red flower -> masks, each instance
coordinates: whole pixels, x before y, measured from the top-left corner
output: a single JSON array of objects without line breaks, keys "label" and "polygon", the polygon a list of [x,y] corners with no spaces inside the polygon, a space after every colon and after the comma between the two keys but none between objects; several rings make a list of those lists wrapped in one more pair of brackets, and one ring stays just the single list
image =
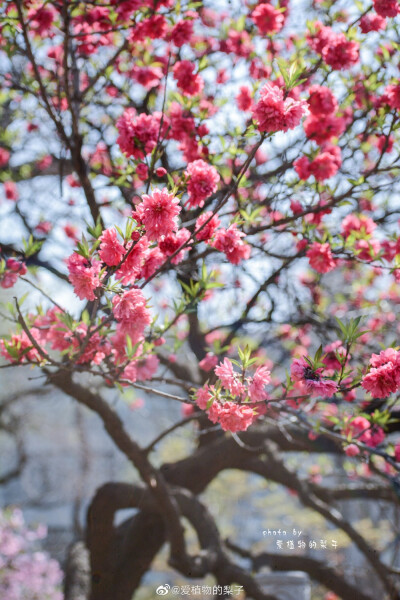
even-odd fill
[{"label": "red flower", "polygon": [[309,166],[310,174],[314,175],[315,179],[318,181],[323,181],[335,175],[340,167],[341,165],[341,161],[340,148],[337,146],[329,146],[312,161]]},{"label": "red flower", "polygon": [[365,15],[360,19],[360,28],[362,33],[367,33],[373,31],[378,31],[382,29],[385,29],[386,25],[386,21],[384,17],[375,13],[369,13]]},{"label": "red flower", "polygon": [[189,197],[188,202],[190,207],[200,206],[201,207],[204,205],[204,201],[212,195],[217,189],[220,177],[215,167],[206,163],[205,161],[198,159],[188,164],[186,174],[189,178],[187,189]]},{"label": "red flower", "polygon": [[140,159],[152,152],[156,145],[158,139],[164,137],[168,128],[167,118],[162,116],[162,113],[155,112],[150,115],[142,113],[137,115],[135,108],[128,108],[118,120],[116,124],[119,132],[119,136],[116,140],[122,151],[126,156]]},{"label": "red flower", "polygon": [[180,212],[179,199],[172,194],[171,195],[165,187],[163,190],[155,189],[151,195],[143,195],[143,202],[137,206],[136,212],[141,222],[145,227],[147,237],[151,240],[158,240],[163,236],[169,234],[178,228],[177,216]]},{"label": "red flower", "polygon": [[69,272],[69,280],[73,285],[75,293],[80,299],[95,300],[94,290],[98,288],[101,284],[99,277],[99,274],[102,266],[100,261],[93,259],[90,261],[84,257],[74,252],[67,260],[67,264]]},{"label": "red flower", "polygon": [[[159,248],[165,256],[170,256],[173,254],[187,242],[191,235],[189,230],[185,228],[181,228],[177,234],[170,233],[170,234],[165,236],[159,243]],[[186,246],[182,250],[175,255],[171,260],[171,264],[179,264],[183,260],[185,253],[189,251],[192,248],[190,246]]]},{"label": "red flower", "polygon": [[253,117],[257,122],[259,130],[265,132],[286,131],[290,129],[294,129],[300,122],[302,117],[308,112],[307,103],[303,100],[297,101],[292,98],[284,98],[283,90],[276,85],[270,83],[266,83],[261,90],[259,101],[253,110]]},{"label": "red flower", "polygon": [[172,29],[168,37],[176,45],[174,46],[180,47],[189,42],[193,34],[193,22],[190,20],[183,20],[176,23]]},{"label": "red flower", "polygon": [[359,46],[358,42],[352,41],[348,41],[343,33],[332,34],[327,43],[322,50],[322,57],[327,64],[336,70],[348,69],[359,61]]},{"label": "red flower", "polygon": [[4,182],[4,190],[6,198],[15,202],[17,201],[19,197],[18,188],[16,184],[12,181],[8,181]]},{"label": "red flower", "polygon": [[326,87],[318,85],[314,85],[309,88],[309,96],[308,103],[310,111],[314,115],[330,115],[336,112],[338,108],[338,103],[336,98],[330,89]]},{"label": "red flower", "polygon": [[110,266],[114,266],[118,265],[125,253],[125,250],[118,240],[117,233],[115,229],[111,228],[103,231],[101,237],[99,238],[101,242],[100,246],[99,255],[101,259],[106,265]]},{"label": "red flower", "polygon": [[252,109],[253,103],[250,89],[246,86],[241,86],[240,89],[239,93],[236,97],[237,104],[239,109],[244,111],[248,111]]},{"label": "red flower", "polygon": [[387,98],[387,102],[392,109],[400,109],[400,84],[396,84],[398,85],[391,85],[387,86],[385,90],[385,94]]},{"label": "red flower", "polygon": [[309,259],[310,265],[313,269],[320,273],[326,273],[332,270],[336,267],[336,263],[332,255],[331,249],[329,243],[322,243],[314,242],[311,246],[306,255]]},{"label": "red flower", "polygon": [[194,73],[195,65],[191,61],[183,60],[184,61],[179,61],[174,65],[173,72],[174,77],[177,81],[178,88],[185,94],[189,96],[192,96],[200,94],[204,86],[204,82],[200,75]]},{"label": "red flower", "polygon": [[377,13],[382,17],[396,17],[400,12],[400,8],[398,0],[373,0],[374,7]]},{"label": "red flower", "polygon": [[265,3],[261,3],[252,11],[251,17],[258,28],[261,34],[268,34],[275,33],[281,30],[284,24],[285,17],[282,12],[274,8],[271,4]]},{"label": "red flower", "polygon": [[251,251],[251,247],[243,242],[241,238],[245,237],[245,234],[237,229],[237,225],[235,222],[226,230],[222,228],[218,230],[215,236],[215,239],[212,245],[218,250],[224,252],[228,260],[233,264],[239,264],[244,259],[249,258]]},{"label": "red flower", "polygon": [[[196,222],[196,231],[202,228],[196,235],[196,239],[200,241],[209,241],[213,236],[215,231],[220,224],[220,220],[216,215],[212,216],[212,211],[208,211],[201,214],[198,218]],[[207,224],[202,227],[204,223]]]},{"label": "red flower", "polygon": [[321,144],[332,139],[334,137],[338,137],[345,131],[345,120],[341,117],[336,117],[332,114],[322,115],[324,116],[311,114],[304,122],[304,129],[307,136],[310,140],[314,140],[317,144]]},{"label": "red flower", "polygon": [[384,398],[397,391],[400,386],[400,353],[392,348],[381,351],[379,355],[373,354],[370,360],[371,369],[368,374],[364,376],[361,384],[364,389],[370,392],[373,397],[378,398]]},{"label": "red flower", "polygon": [[337,390],[337,383],[329,379],[323,379],[321,376],[322,369],[313,370],[304,358],[294,359],[294,360],[291,366],[291,376],[294,381],[302,383],[305,386],[307,393],[313,396],[320,396],[331,397]]}]

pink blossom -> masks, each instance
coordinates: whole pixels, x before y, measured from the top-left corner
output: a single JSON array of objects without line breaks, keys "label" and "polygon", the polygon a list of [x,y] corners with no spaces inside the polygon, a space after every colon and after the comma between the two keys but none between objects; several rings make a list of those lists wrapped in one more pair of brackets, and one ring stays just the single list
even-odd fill
[{"label": "pink blossom", "polygon": [[290,129],[294,129],[300,122],[302,117],[308,113],[307,102],[303,100],[297,101],[289,97],[285,99],[283,90],[276,85],[267,82],[260,91],[260,99],[253,110],[253,116],[256,121],[260,131],[265,132],[286,131]]},{"label": "pink blossom", "polygon": [[331,28],[324,26],[321,22],[317,21],[313,24],[315,30],[315,34],[310,34],[306,37],[312,49],[319,54],[321,54],[324,47],[328,44],[335,34]]},{"label": "pink blossom", "polygon": [[212,245],[218,250],[225,253],[228,260],[233,264],[239,264],[244,259],[248,259],[251,253],[251,247],[243,242],[242,239],[246,235],[237,229],[237,223],[230,225],[227,230],[222,228],[216,232],[214,241]]},{"label": "pink blossom", "polygon": [[114,266],[118,265],[121,261],[125,253],[125,249],[119,241],[118,239],[116,230],[113,227],[108,229],[104,230],[100,238],[100,244],[99,255],[102,261],[108,266]]},{"label": "pink blossom", "polygon": [[388,17],[392,18],[397,16],[400,12],[400,8],[398,0],[373,0],[374,7],[376,12],[382,17]]},{"label": "pink blossom", "polygon": [[207,405],[210,400],[212,396],[210,392],[211,389],[214,390],[213,386],[210,388],[206,383],[203,387],[198,389],[196,393],[196,402],[198,406],[201,410],[205,410],[207,407]]},{"label": "pink blossom", "polygon": [[379,355],[373,354],[370,360],[371,367],[369,371],[363,378],[361,384],[364,389],[371,393],[374,398],[384,398],[397,391],[400,386],[400,353],[392,348],[381,351]]},{"label": "pink blossom", "polygon": [[327,145],[322,152],[318,154],[310,164],[308,168],[311,175],[314,175],[316,181],[324,181],[330,178],[336,174],[341,165],[341,154],[339,146]]},{"label": "pink blossom", "polygon": [[74,252],[67,260],[67,264],[69,273],[69,280],[73,286],[76,294],[80,299],[95,300],[94,290],[101,286],[101,282],[99,276],[102,267],[101,262],[95,259],[89,260],[82,256]]},{"label": "pink blossom", "polygon": [[345,448],[345,452],[347,456],[352,457],[357,456],[360,452],[360,450],[356,444],[350,444]]},{"label": "pink blossom", "polygon": [[400,84],[394,85],[393,84],[386,87],[385,92],[389,106],[393,109],[400,109]]},{"label": "pink blossom", "polygon": [[304,121],[304,128],[307,138],[314,141],[319,145],[330,140],[335,137],[339,137],[345,130],[345,120],[341,117],[336,117],[331,114],[321,116],[312,114]]},{"label": "pink blossom", "polygon": [[326,273],[332,270],[336,267],[336,263],[332,255],[331,249],[329,243],[322,243],[314,242],[311,246],[306,255],[309,259],[310,265],[313,269],[320,273]]},{"label": "pink blossom", "polygon": [[61,592],[62,572],[58,563],[38,547],[38,541],[47,536],[47,530],[43,525],[35,529],[28,528],[25,524],[21,511],[14,508],[10,510],[0,511],[0,596],[6,600],[31,600],[38,598],[49,600],[62,600],[63,596]]},{"label": "pink blossom", "polygon": [[[34,348],[31,341],[23,330],[20,334],[13,334],[9,340],[0,339],[0,353],[9,361],[13,363],[20,362],[27,362],[28,360],[32,362],[40,362],[43,358],[36,348]],[[40,331],[33,327],[30,331],[32,336],[38,343],[40,346]]]},{"label": "pink blossom", "polygon": [[375,425],[371,426],[370,422],[365,417],[359,416],[352,419],[346,426],[344,430],[344,435],[352,437],[362,442],[371,447],[376,447],[384,441],[385,435],[381,427]]},{"label": "pink blossom", "polygon": [[253,409],[246,405],[240,405],[229,401],[222,404],[214,401],[208,412],[209,419],[214,423],[220,423],[221,427],[224,431],[229,431],[234,432],[247,430],[254,420],[255,416]]},{"label": "pink blossom", "polygon": [[360,20],[360,28],[362,33],[367,33],[373,31],[378,31],[386,28],[386,21],[384,17],[375,13],[368,13],[362,16]]},{"label": "pink blossom", "polygon": [[[209,241],[213,236],[215,231],[220,224],[219,218],[210,211],[208,211],[201,214],[197,219],[195,229],[197,232],[195,236],[197,240],[202,241]],[[200,232],[198,230],[201,228]]]},{"label": "pink blossom", "polygon": [[218,361],[218,357],[214,354],[210,352],[208,352],[204,358],[199,362],[199,366],[202,370],[206,371],[210,371],[211,370],[217,365]]},{"label": "pink blossom", "polygon": [[121,150],[126,156],[141,159],[148,154],[150,154],[157,145],[157,140],[164,137],[168,128],[168,120],[166,116],[159,112],[154,112],[150,115],[143,113],[137,114],[135,108],[128,108],[118,120],[116,125],[119,132],[119,136],[117,142]]},{"label": "pink blossom", "polygon": [[55,9],[50,5],[45,6],[34,7],[30,9],[28,13],[28,17],[30,24],[31,29],[37,33],[41,37],[47,36],[51,37],[54,35],[51,31],[51,27],[57,15]]},{"label": "pink blossom", "polygon": [[326,64],[327,64],[336,70],[348,69],[359,61],[359,43],[354,41],[349,41],[343,33],[339,33],[337,34],[332,34],[329,39],[327,44],[323,48],[321,54]]},{"label": "pink blossom", "polygon": [[394,452],[395,450],[394,458],[396,462],[400,462],[400,443],[396,444],[395,447]]},{"label": "pink blossom", "polygon": [[165,256],[158,247],[156,247],[146,251],[144,255],[144,262],[141,269],[140,273],[140,277],[147,279],[153,275],[157,270],[165,261]]},{"label": "pink blossom", "polygon": [[261,366],[257,368],[253,378],[249,381],[248,394],[250,398],[253,402],[261,402],[267,399],[268,396],[264,388],[271,380],[270,373],[269,369],[265,366]]},{"label": "pink blossom", "polygon": [[165,188],[161,189],[154,189],[151,195],[143,195],[142,202],[136,207],[136,212],[141,222],[145,227],[147,237],[151,240],[158,240],[162,237],[176,230],[178,226],[178,221],[177,216],[180,212],[179,199],[177,198]]},{"label": "pink blossom", "polygon": [[221,52],[232,53],[239,57],[247,58],[254,50],[254,46],[251,37],[248,32],[244,30],[240,32],[230,28],[227,39],[220,42],[220,48]]},{"label": "pink blossom", "polygon": [[169,136],[173,139],[180,141],[190,135],[195,129],[195,122],[193,117],[189,111],[185,111],[183,107],[176,102],[172,102],[169,108],[169,115],[171,126]]},{"label": "pink blossom", "polygon": [[326,355],[323,357],[322,361],[325,365],[327,369],[331,369],[336,370],[341,369],[341,364],[337,356],[342,357],[346,356],[346,351],[341,341],[338,340],[334,342],[325,346],[323,350]]},{"label": "pink blossom", "polygon": [[175,254],[171,259],[171,264],[178,264],[184,259],[185,255],[191,248],[191,246],[185,246],[181,251],[176,254],[175,253],[190,239],[191,235],[190,231],[186,228],[182,228],[175,234],[171,233],[163,237],[163,238],[159,243],[159,249],[165,256],[169,257]]},{"label": "pink blossom", "polygon": [[10,153],[5,149],[0,147],[0,167],[6,165],[8,162],[10,157]]},{"label": "pink blossom", "polygon": [[204,201],[212,195],[217,189],[220,177],[215,167],[206,163],[201,158],[188,164],[186,174],[189,179],[187,188],[189,197],[188,202],[190,207],[200,206],[201,208],[204,204]]},{"label": "pink blossom", "polygon": [[375,139],[375,144],[378,149],[380,153],[391,153],[393,149],[394,142],[394,138],[392,135],[388,136],[384,135],[377,135]]},{"label": "pink blossom", "polygon": [[15,202],[18,200],[19,196],[18,188],[16,184],[12,181],[8,181],[4,182],[4,192],[7,199]]},{"label": "pink blossom", "polygon": [[348,237],[351,233],[359,233],[362,235],[370,235],[376,228],[376,223],[369,217],[365,215],[361,215],[349,214],[343,219],[342,224],[342,233],[344,237]]},{"label": "pink blossom", "polygon": [[144,236],[136,242],[132,241],[128,241],[126,248],[126,257],[120,267],[115,274],[117,279],[121,279],[123,284],[126,285],[132,284],[140,277],[142,268],[146,259],[149,243],[147,237]]},{"label": "pink blossom", "polygon": [[291,376],[294,381],[301,382],[305,387],[308,393],[314,396],[320,396],[331,397],[338,389],[337,383],[329,379],[323,379],[321,376],[322,369],[313,370],[304,358],[294,359],[291,366]]},{"label": "pink blossom", "polygon": [[251,91],[247,86],[241,86],[238,94],[236,97],[237,104],[239,109],[243,111],[247,111],[251,110],[253,106],[253,102],[252,98]]},{"label": "pink blossom", "polygon": [[357,250],[357,255],[360,260],[363,260],[368,262],[372,260],[379,254],[380,248],[380,242],[376,239],[372,239],[364,240],[366,239],[356,240],[355,247],[356,252]]},{"label": "pink blossom", "polygon": [[311,162],[310,161],[306,156],[302,156],[294,161],[293,164],[295,170],[300,179],[304,180],[304,181],[308,179],[311,175],[310,166]]},{"label": "pink blossom", "polygon": [[150,324],[151,320],[151,316],[146,306],[146,301],[141,290],[134,288],[125,292],[121,295],[115,295],[112,300],[113,306],[113,313],[117,321],[129,323],[135,323],[138,321],[139,329],[143,330],[146,325]]},{"label": "pink blossom", "polygon": [[258,28],[261,34],[270,34],[275,33],[281,30],[284,24],[284,14],[280,11],[274,8],[271,4],[265,3],[261,3],[255,8],[251,14],[251,18]]},{"label": "pink blossom", "polygon": [[173,27],[169,35],[169,39],[173,41],[174,45],[178,47],[182,47],[186,43],[190,42],[190,40],[193,34],[193,24],[192,20],[181,20],[176,23]]},{"label": "pink blossom", "polygon": [[157,370],[159,365],[159,360],[157,356],[153,354],[149,355],[136,361],[137,380],[142,381],[149,380],[153,377]]},{"label": "pink blossom", "polygon": [[18,260],[14,258],[9,258],[6,262],[6,269],[0,276],[0,284],[2,288],[7,289],[13,287],[17,281],[19,276],[27,274],[27,268],[24,262]]},{"label": "pink blossom", "polygon": [[204,86],[204,82],[201,76],[195,73],[194,74],[195,66],[193,62],[186,60],[176,62],[173,68],[173,73],[174,77],[177,81],[177,86],[185,95],[192,96],[200,94]]},{"label": "pink blossom", "polygon": [[232,362],[226,357],[223,362],[218,365],[214,370],[215,373],[220,380],[224,388],[228,390],[234,396],[240,396],[245,392],[245,387],[243,383],[240,379],[238,373],[234,372]]},{"label": "pink blossom", "polygon": [[309,89],[309,96],[308,103],[310,111],[314,115],[328,115],[332,114],[336,112],[338,108],[338,103],[336,98],[332,92],[328,87],[317,85],[312,85]]}]

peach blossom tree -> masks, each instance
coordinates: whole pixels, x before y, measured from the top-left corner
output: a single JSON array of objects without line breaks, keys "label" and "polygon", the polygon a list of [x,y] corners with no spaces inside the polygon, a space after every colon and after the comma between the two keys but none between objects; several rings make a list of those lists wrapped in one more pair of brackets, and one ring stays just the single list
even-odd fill
[{"label": "peach blossom tree", "polygon": [[[340,568],[298,553],[253,553],[224,539],[200,495],[224,469],[238,469],[280,484],[297,495],[301,503],[344,532],[363,556],[371,578],[377,581],[383,598],[399,598],[398,571],[338,508],[338,500],[363,498],[398,504],[400,485],[399,393],[400,389],[399,313],[400,291],[400,159],[399,4],[397,0],[288,2],[174,2],[170,0],[7,0],[1,3],[0,61],[1,81],[1,288],[33,289],[42,295],[42,306],[26,309],[18,294],[1,312],[10,320],[9,335],[1,339],[2,370],[32,364],[48,383],[99,415],[110,438],[136,469],[142,483],[110,482],[98,490],[89,508],[86,543],[91,573],[82,593],[90,600],[130,600],[162,547],[167,543],[170,568],[190,579],[212,575],[223,591],[217,597],[228,597],[228,585],[240,584],[247,598],[272,599],[238,558],[247,557],[257,569],[302,570],[330,590],[330,598],[373,600],[368,589],[358,589]],[[182,418],[144,447],[131,436],[114,405],[92,387],[134,389],[182,405]],[[347,483],[335,489],[300,475],[290,466],[290,452],[327,453],[341,461],[348,473]],[[192,431],[195,449],[184,458],[158,466],[151,455],[158,444],[184,426]],[[120,528],[113,526],[116,511],[136,507],[138,513]],[[192,523],[201,550],[190,551],[183,517]],[[66,293],[54,297],[61,282]]]}]

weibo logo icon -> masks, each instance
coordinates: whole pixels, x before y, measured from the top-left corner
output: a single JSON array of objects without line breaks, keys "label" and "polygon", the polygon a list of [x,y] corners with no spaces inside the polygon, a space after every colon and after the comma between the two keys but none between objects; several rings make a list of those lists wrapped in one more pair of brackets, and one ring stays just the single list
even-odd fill
[{"label": "weibo logo icon", "polygon": [[168,584],[164,584],[166,585],[160,585],[156,590],[156,594],[161,596],[166,595],[169,593],[170,585]]}]

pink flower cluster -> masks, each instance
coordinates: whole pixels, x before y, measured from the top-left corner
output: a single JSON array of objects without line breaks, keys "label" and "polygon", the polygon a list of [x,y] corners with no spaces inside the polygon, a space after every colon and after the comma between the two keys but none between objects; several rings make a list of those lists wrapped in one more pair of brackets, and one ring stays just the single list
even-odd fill
[{"label": "pink flower cluster", "polygon": [[[181,228],[176,234],[172,233],[165,236],[160,240],[159,244],[159,248],[165,257],[170,257],[174,255],[171,259],[171,264],[178,264],[185,258],[185,253],[189,251],[192,247],[187,245],[183,248],[182,247],[189,239],[191,235],[189,230],[185,228]],[[179,252],[177,251],[182,248]]]},{"label": "pink flower cluster", "polygon": [[27,273],[27,269],[25,263],[14,258],[10,258],[6,260],[5,271],[0,274],[0,283],[1,287],[6,289],[14,286],[17,281],[19,276],[25,275]]},{"label": "pink flower cluster", "polygon": [[343,219],[342,224],[342,232],[343,236],[347,238],[350,234],[358,234],[362,236],[369,235],[376,229],[377,225],[371,218],[361,214],[362,215],[349,214]]},{"label": "pink flower cluster", "polygon": [[167,235],[176,230],[178,226],[177,217],[181,210],[179,203],[179,199],[172,194],[168,193],[168,191],[165,187],[163,190],[155,189],[151,195],[143,195],[141,203],[137,206],[136,211],[133,216],[138,218],[145,228],[147,236],[149,240],[160,240],[162,236]]},{"label": "pink flower cluster", "polygon": [[370,368],[367,374],[363,377],[361,385],[366,391],[370,392],[373,397],[378,398],[384,398],[400,389],[400,352],[391,348],[380,351],[379,355],[372,354],[370,361]]},{"label": "pink flower cluster", "polygon": [[216,233],[212,245],[218,250],[225,253],[228,260],[233,264],[238,265],[243,259],[248,259],[251,253],[251,247],[242,241],[242,238],[246,235],[237,229],[237,224],[235,223],[228,227],[228,229],[221,228]]},{"label": "pink flower cluster", "polygon": [[[376,447],[384,441],[385,437],[383,429],[376,425],[371,426],[371,424],[365,417],[359,416],[352,419],[345,427],[343,433],[346,437],[355,439],[371,447]],[[350,454],[355,455],[359,452],[355,452],[355,451]]]},{"label": "pink flower cluster", "polygon": [[337,117],[333,114],[312,113],[304,122],[304,128],[307,138],[313,141],[320,145],[329,141],[335,137],[339,137],[344,132],[346,125],[345,119],[342,117]]},{"label": "pink flower cluster", "polygon": [[101,262],[95,259],[91,259],[90,261],[84,257],[74,252],[67,260],[67,265],[69,273],[69,280],[73,286],[76,294],[80,299],[95,300],[94,290],[101,286],[101,282],[99,277],[102,266]]},{"label": "pink flower cluster", "polygon": [[283,28],[285,18],[284,15],[281,11],[274,8],[270,3],[262,3],[258,4],[251,14],[251,18],[258,28],[261,34],[266,34],[266,35],[278,32]]},{"label": "pink flower cluster", "polygon": [[302,388],[304,388],[307,394],[314,396],[331,397],[337,391],[338,387],[337,383],[332,380],[323,377],[323,369],[321,368],[314,370],[304,358],[294,359],[294,360],[291,366],[291,376],[294,381],[300,383]]},{"label": "pink flower cluster", "polygon": [[305,155],[295,160],[293,164],[294,168],[300,179],[307,180],[310,176],[314,176],[317,181],[324,181],[334,176],[342,165],[340,148],[331,144],[325,144],[317,156],[311,161]]},{"label": "pink flower cluster", "polygon": [[168,127],[167,119],[159,112],[154,112],[150,115],[142,113],[138,114],[134,108],[128,108],[118,120],[116,125],[120,136],[116,139],[121,150],[126,156],[141,159],[152,152],[156,145],[159,138],[162,139],[166,134]]},{"label": "pink flower cluster", "polygon": [[0,511],[0,597],[6,600],[34,600],[38,598],[42,600],[62,600],[61,586],[63,575],[58,562],[53,559],[46,553],[37,548],[37,542],[47,536],[46,527],[40,526],[35,530],[27,528],[21,511],[15,508],[13,509]]},{"label": "pink flower cluster", "polygon": [[395,18],[400,12],[400,6],[398,0],[373,0],[373,4],[376,11],[379,16],[383,17]]},{"label": "pink flower cluster", "polygon": [[195,64],[187,59],[176,63],[173,68],[173,73],[174,77],[177,81],[177,86],[185,95],[192,96],[200,94],[204,86],[204,82],[201,76],[195,73]]},{"label": "pink flower cluster", "polygon": [[336,267],[336,263],[333,257],[330,246],[327,242],[323,243],[314,242],[309,249],[306,254],[309,259],[310,266],[315,270],[321,274],[326,273],[332,270]]},{"label": "pink flower cluster", "polygon": [[204,206],[204,201],[212,195],[217,189],[220,177],[215,167],[206,163],[205,161],[198,159],[188,164],[186,172],[186,176],[188,177],[188,183],[187,188],[189,197],[188,201],[189,207]]},{"label": "pink flower cluster", "polygon": [[375,13],[368,13],[360,19],[360,28],[362,33],[368,33],[372,31],[378,31],[386,28],[386,19],[380,15]]},{"label": "pink flower cluster", "polygon": [[146,306],[146,301],[140,289],[133,288],[120,295],[115,295],[112,300],[114,317],[118,322],[118,326],[117,331],[121,331],[126,335],[130,336],[133,344],[139,341],[142,337],[145,327],[151,323],[151,316],[149,311]]},{"label": "pink flower cluster", "polygon": [[316,31],[314,35],[308,36],[308,40],[313,50],[321,55],[324,61],[335,70],[348,69],[359,61],[359,46],[358,42],[347,40],[345,34],[341,33],[336,33],[329,27],[324,26],[318,21],[314,23]]},{"label": "pink flower cluster", "polygon": [[287,131],[294,128],[299,125],[302,117],[307,114],[308,110],[306,101],[302,100],[295,100],[290,97],[285,98],[284,92],[277,84],[267,82],[262,88],[260,92],[260,99],[253,110],[253,116],[256,121],[260,131],[270,133],[278,131]]},{"label": "pink flower cluster", "polygon": [[323,115],[326,116],[336,112],[338,108],[338,103],[336,98],[332,92],[328,87],[317,85],[313,85],[308,89],[309,95],[308,103],[310,112],[314,115],[319,116]]},{"label": "pink flower cluster", "polygon": [[100,246],[99,255],[102,261],[108,266],[114,266],[118,265],[121,261],[126,251],[123,245],[119,242],[116,230],[111,228],[103,231],[103,232],[100,238]]},{"label": "pink flower cluster", "polygon": [[252,376],[244,378],[238,373],[234,371],[232,362],[227,358],[214,369],[224,391],[217,394],[214,386],[205,385],[197,391],[196,402],[200,409],[206,410],[209,418],[214,423],[219,423],[224,431],[244,431],[261,415],[265,413],[266,407],[263,403],[268,397],[265,387],[271,380],[269,369],[265,366],[258,367]]}]

